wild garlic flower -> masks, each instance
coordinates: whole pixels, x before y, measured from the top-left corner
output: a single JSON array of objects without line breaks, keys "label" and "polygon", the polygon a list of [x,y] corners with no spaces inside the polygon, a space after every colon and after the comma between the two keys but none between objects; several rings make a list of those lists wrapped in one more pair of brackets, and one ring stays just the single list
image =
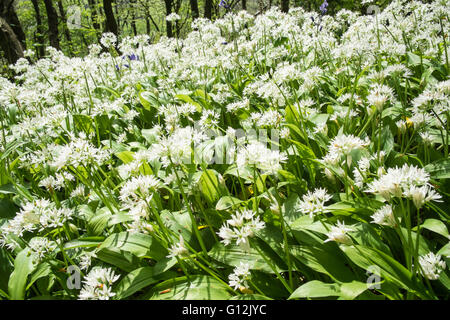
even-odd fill
[{"label": "wild garlic flower", "polygon": [[48,255],[53,253],[54,251],[57,247],[57,243],[48,239],[44,237],[35,237],[30,240],[28,244],[32,254],[35,255],[37,262],[42,261],[43,258]]},{"label": "wild garlic flower", "polygon": [[377,110],[382,110],[384,105],[389,101],[393,101],[394,97],[393,89],[385,85],[375,84],[374,84],[371,89],[368,96],[367,95],[367,99],[370,104],[371,105],[375,106]]},{"label": "wild garlic flower", "polygon": [[245,166],[254,166],[261,171],[266,174],[275,174],[282,168],[281,164],[287,160],[286,155],[278,150],[272,150],[266,147],[262,142],[257,141],[253,141],[245,146],[239,148],[237,154],[236,163],[239,169]]},{"label": "wild garlic flower", "polygon": [[10,232],[22,238],[23,232],[32,232],[38,229],[41,231],[47,228],[55,228],[60,227],[67,221],[71,219],[74,214],[72,209],[65,207],[56,208],[55,204],[46,199],[39,199],[24,204],[22,208],[13,219],[9,220],[2,228],[4,232]]},{"label": "wild garlic flower", "polygon": [[315,215],[324,212],[326,208],[324,203],[328,201],[333,197],[328,194],[326,189],[319,188],[312,191],[314,192],[309,191],[304,196],[303,194],[302,199],[296,207],[296,209],[304,214],[308,214],[311,218]]},{"label": "wild garlic flower", "polygon": [[103,34],[100,40],[100,42],[104,47],[108,48],[115,45],[117,41],[117,38],[114,33],[109,32]]},{"label": "wild garlic flower", "polygon": [[170,14],[166,16],[166,21],[171,22],[173,22],[181,19],[181,18],[178,14],[173,12],[173,13]]},{"label": "wild garlic flower", "polygon": [[441,260],[441,256],[440,255],[436,255],[432,252],[429,252],[428,254],[420,256],[419,259],[419,263],[421,267],[423,276],[431,280],[437,280],[439,277],[441,272],[445,270],[446,269],[446,265],[445,261]]},{"label": "wild garlic flower", "polygon": [[432,201],[442,202],[441,198],[443,197],[439,194],[433,189],[428,185],[425,185],[420,187],[415,186],[411,186],[408,188],[404,190],[403,194],[406,198],[410,198],[412,199],[415,206],[419,209],[426,203]]},{"label": "wild garlic flower", "polygon": [[241,291],[249,288],[247,280],[248,281],[250,278],[251,274],[249,269],[250,265],[247,263],[240,262],[240,265],[234,268],[233,273],[230,274],[228,278],[229,278],[229,284],[231,288],[232,286],[235,290],[240,289]]},{"label": "wild garlic flower", "polygon": [[361,149],[365,148],[369,143],[368,137],[364,141],[358,137],[350,135],[341,134],[332,139],[329,145],[328,152],[321,160],[324,163],[337,165],[343,156],[347,156],[346,160],[349,167],[351,164],[351,157],[350,153],[354,150]]},{"label": "wild garlic flower", "polygon": [[346,226],[344,222],[337,221],[337,225],[335,226],[331,226],[331,230],[330,232],[326,234],[328,238],[324,241],[324,243],[326,242],[333,241],[341,243],[350,245],[352,242],[351,238],[349,237],[347,233],[352,231],[354,230],[350,227]]},{"label": "wild garlic flower", "polygon": [[402,167],[389,168],[386,173],[381,175],[380,177],[369,184],[366,191],[370,193],[378,194],[388,201],[390,201],[392,197],[404,197],[412,199],[417,208],[420,208],[425,202],[434,201],[438,201],[441,197],[431,186],[429,183],[429,175],[424,169],[406,164]]},{"label": "wild garlic flower", "polygon": [[376,211],[371,217],[373,218],[372,223],[374,223],[387,226],[394,227],[396,226],[396,222],[393,214],[393,209],[391,205],[386,205]]},{"label": "wild garlic flower", "polygon": [[84,285],[79,294],[79,300],[108,300],[116,295],[112,290],[112,285],[119,279],[120,275],[116,275],[111,268],[95,268],[89,272],[83,281]]},{"label": "wild garlic flower", "polygon": [[185,245],[184,239],[180,234],[179,240],[180,241],[173,245],[169,248],[169,255],[166,256],[169,258],[178,257],[182,257],[187,255],[189,252]]},{"label": "wild garlic flower", "polygon": [[256,232],[264,228],[265,224],[252,210],[246,209],[242,211],[238,211],[230,217],[232,218],[228,220],[223,224],[218,233],[219,237],[222,238],[221,242],[225,245],[229,245],[234,241],[244,249],[248,251],[250,250],[249,238],[253,236]]}]

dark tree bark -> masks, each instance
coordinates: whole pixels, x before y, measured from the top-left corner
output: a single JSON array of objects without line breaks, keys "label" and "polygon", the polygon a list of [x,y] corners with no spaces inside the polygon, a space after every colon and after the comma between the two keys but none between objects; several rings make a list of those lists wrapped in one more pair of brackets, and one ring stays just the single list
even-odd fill
[{"label": "dark tree bark", "polygon": [[43,34],[44,34],[44,31],[42,23],[42,19],[38,2],[37,0],[32,0],[33,7],[34,7],[37,26],[37,28],[35,36],[35,40],[39,45],[37,48],[37,57],[40,58],[44,56],[45,54],[45,42]]},{"label": "dark tree bark", "polygon": [[212,15],[212,9],[213,1],[211,0],[205,0],[204,13],[204,17],[210,19],[211,19]]},{"label": "dark tree bark", "polygon": [[98,22],[97,8],[97,4],[95,0],[88,0],[89,6],[90,7],[92,24],[93,28],[98,32],[100,31],[100,25]]},{"label": "dark tree bark", "polygon": [[130,8],[132,20],[131,18],[131,26],[134,36],[138,35],[137,34],[136,19],[136,1],[134,0],[132,1],[131,2],[131,8]]},{"label": "dark tree bark", "polygon": [[285,13],[287,13],[289,10],[289,0],[281,0],[281,11]]},{"label": "dark tree bark", "polygon": [[199,13],[198,2],[197,0],[190,0],[190,6],[191,10],[192,18],[195,19],[199,17]]},{"label": "dark tree bark", "polygon": [[5,52],[5,56],[9,63],[14,64],[18,59],[23,57],[24,48],[22,44],[13,30],[6,20],[0,16],[0,47]]},{"label": "dark tree bark", "polygon": [[243,10],[247,10],[247,1],[246,0],[242,0],[241,5],[242,3],[242,8]]},{"label": "dark tree bark", "polygon": [[66,39],[68,41],[69,47],[69,51],[71,55],[72,53],[72,41],[70,31],[67,25],[67,18],[64,9],[63,5],[62,0],[58,0],[58,7],[61,19],[61,20],[63,23],[63,28]]},{"label": "dark tree bark", "polygon": [[105,32],[111,32],[118,36],[118,26],[115,18],[114,15],[112,7],[112,0],[103,0],[103,6],[105,14],[106,20],[105,28]]},{"label": "dark tree bark", "polygon": [[14,5],[14,0],[0,0],[0,16],[3,17],[6,22],[15,34],[17,38],[21,43],[23,48],[26,49],[26,39],[25,34],[21,26],[21,24],[16,13]]},{"label": "dark tree bark", "polygon": [[[172,0],[164,0],[165,4],[166,12],[166,16],[170,15],[172,12]],[[173,37],[172,24],[171,22],[166,20],[166,28],[167,36],[169,37]]]},{"label": "dark tree bark", "polygon": [[46,8],[47,16],[49,31],[49,37],[50,45],[55,48],[59,50],[60,48],[59,40],[58,23],[58,18],[57,13],[55,9],[51,0],[44,0],[44,3]]}]

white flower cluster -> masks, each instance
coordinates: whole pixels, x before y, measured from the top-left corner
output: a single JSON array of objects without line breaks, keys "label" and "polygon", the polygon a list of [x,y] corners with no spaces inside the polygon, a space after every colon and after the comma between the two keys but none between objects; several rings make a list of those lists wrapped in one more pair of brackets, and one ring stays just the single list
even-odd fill
[{"label": "white flower cluster", "polygon": [[328,194],[326,189],[322,188],[316,188],[313,192],[309,191],[304,195],[302,196],[302,200],[296,205],[296,210],[302,212],[303,214],[307,214],[312,218],[314,215],[325,212],[326,207],[325,206],[325,202],[329,201],[333,197]]},{"label": "white flower cluster", "polygon": [[284,163],[287,159],[286,155],[278,150],[271,150],[265,146],[262,142],[256,141],[252,141],[245,146],[240,147],[237,152],[236,165],[240,168],[247,166],[253,167],[254,166],[261,171],[266,174],[276,174],[282,167],[282,163]]},{"label": "white flower cluster", "polygon": [[240,265],[234,268],[233,272],[229,275],[229,285],[235,289],[239,289],[242,291],[249,288],[248,284],[247,280],[248,281],[251,275],[249,270],[250,266],[248,263],[246,263],[240,262]]},{"label": "white flower cluster", "polygon": [[114,271],[110,268],[94,268],[88,274],[83,281],[84,285],[79,294],[79,300],[108,300],[116,295],[112,290],[112,284],[119,279],[120,275],[115,275]]},{"label": "white flower cluster", "polygon": [[334,241],[339,243],[348,244],[352,244],[352,240],[351,239],[347,233],[353,231],[353,227],[346,226],[344,222],[337,221],[337,222],[336,226],[331,226],[331,230],[328,234],[327,232],[327,237],[328,237],[324,242]]},{"label": "white flower cluster", "polygon": [[406,164],[400,168],[397,167],[388,169],[387,173],[381,175],[381,177],[375,180],[368,185],[367,192],[381,195],[385,200],[389,201],[394,197],[403,197],[412,199],[417,208],[421,208],[424,203],[431,201],[439,201],[441,197],[432,187],[429,183],[429,174],[424,169],[411,165]]},{"label": "white flower cluster", "polygon": [[13,219],[10,220],[0,228],[1,233],[11,233],[20,237],[22,237],[25,232],[31,232],[37,229],[41,231],[47,228],[57,228],[63,226],[64,223],[72,218],[74,214],[74,210],[66,207],[61,207],[57,208],[55,204],[46,199],[39,199],[24,204],[22,208]]},{"label": "white flower cluster", "polygon": [[242,211],[238,211],[232,215],[230,219],[225,222],[220,229],[218,233],[219,237],[223,239],[220,241],[226,245],[230,244],[234,241],[243,248],[248,251],[250,248],[249,237],[251,237],[258,231],[264,228],[265,224],[252,210],[246,209]]},{"label": "white flower cluster", "polygon": [[445,270],[446,269],[446,265],[445,261],[442,260],[440,255],[435,255],[432,251],[427,254],[419,257],[419,262],[422,270],[422,274],[427,278],[431,280],[437,280],[439,277],[441,272]]}]

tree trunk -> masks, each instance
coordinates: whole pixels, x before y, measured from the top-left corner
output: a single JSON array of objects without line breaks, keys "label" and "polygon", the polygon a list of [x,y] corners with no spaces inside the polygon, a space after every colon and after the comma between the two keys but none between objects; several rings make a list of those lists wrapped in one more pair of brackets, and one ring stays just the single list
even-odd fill
[{"label": "tree trunk", "polygon": [[63,23],[63,28],[66,39],[68,41],[69,47],[69,53],[72,54],[72,41],[70,31],[67,25],[67,20],[63,5],[62,0],[58,0],[58,7],[61,19],[61,20]]},{"label": "tree trunk", "polygon": [[115,18],[113,13],[112,4],[112,0],[103,0],[103,4],[106,20],[105,28],[105,32],[111,32],[118,36],[118,26]]},{"label": "tree trunk", "polygon": [[15,34],[17,39],[21,42],[22,48],[26,49],[26,39],[25,34],[21,26],[20,20],[19,20],[15,10],[14,4],[14,0],[0,0],[0,16],[3,17],[6,22]]},{"label": "tree trunk", "polygon": [[100,25],[98,22],[97,5],[96,1],[92,0],[88,0],[89,6],[91,11],[91,15],[92,25],[96,32],[99,32],[101,28],[100,29]]},{"label": "tree trunk", "polygon": [[288,13],[289,9],[289,0],[281,0],[281,11],[285,13]]},{"label": "tree trunk", "polygon": [[242,8],[243,10],[247,10],[247,1],[246,0],[242,0],[241,5],[242,3]]},{"label": "tree trunk", "polygon": [[58,17],[55,9],[51,0],[44,0],[44,3],[46,8],[47,16],[49,31],[49,37],[50,45],[55,48],[59,50],[60,48],[59,40],[58,25]]},{"label": "tree trunk", "polygon": [[[164,0],[165,4],[166,12],[166,16],[170,15],[172,12],[172,0]],[[166,28],[167,36],[169,37],[173,37],[172,27],[172,23],[171,22],[166,20]]]},{"label": "tree trunk", "polygon": [[212,15],[212,4],[213,4],[212,0],[205,0],[204,15],[205,18],[211,19]]},{"label": "tree trunk", "polygon": [[35,36],[35,40],[39,45],[37,48],[37,57],[40,58],[44,56],[45,54],[45,41],[43,36],[44,32],[42,22],[39,5],[37,0],[32,0],[32,2],[35,12],[37,27],[37,31]]},{"label": "tree trunk", "polygon": [[191,13],[194,20],[195,19],[199,17],[199,13],[198,2],[197,0],[190,0]]},{"label": "tree trunk", "polygon": [[4,18],[0,16],[0,47],[4,52],[7,59],[9,63],[14,64],[18,59],[24,57],[23,53],[24,49],[20,41],[15,33],[11,27]]}]

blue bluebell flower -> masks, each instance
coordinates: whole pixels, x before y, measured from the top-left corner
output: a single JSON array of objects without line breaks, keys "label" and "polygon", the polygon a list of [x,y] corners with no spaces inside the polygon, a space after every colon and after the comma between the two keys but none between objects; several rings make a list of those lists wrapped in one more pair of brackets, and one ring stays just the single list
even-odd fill
[{"label": "blue bluebell flower", "polygon": [[221,0],[219,4],[219,7],[222,7],[226,9],[230,9],[230,7],[226,1],[225,0]]},{"label": "blue bluebell flower", "polygon": [[320,7],[321,8],[319,8],[323,16],[327,11],[328,4],[326,0],[324,0],[324,1]]}]

